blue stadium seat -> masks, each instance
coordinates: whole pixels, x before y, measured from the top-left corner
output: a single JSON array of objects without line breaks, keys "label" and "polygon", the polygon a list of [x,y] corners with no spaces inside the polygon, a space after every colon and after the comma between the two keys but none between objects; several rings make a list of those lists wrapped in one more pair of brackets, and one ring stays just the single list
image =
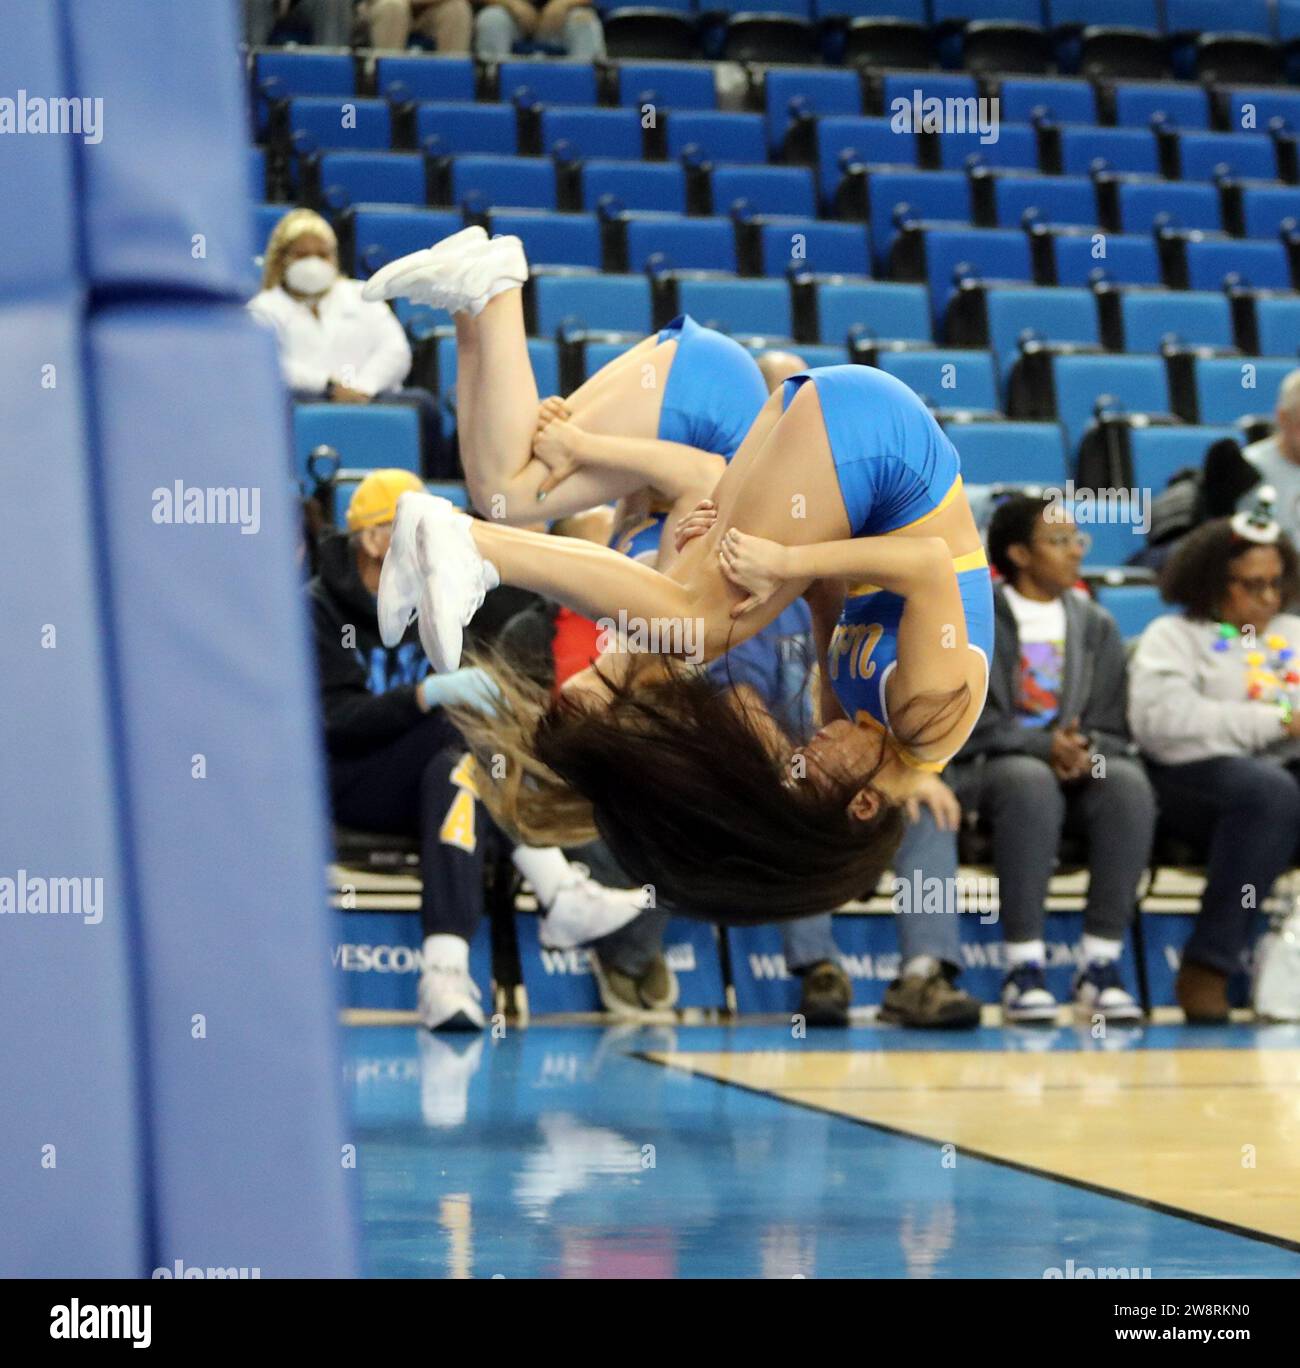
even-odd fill
[{"label": "blue stadium seat", "polygon": [[1081,27],[1095,25],[1141,28],[1159,31],[1160,19],[1156,0],[1046,0],[1046,13],[1049,26],[1055,28]]},{"label": "blue stadium seat", "polygon": [[921,285],[884,282],[867,284],[829,283],[819,284],[817,292],[819,326],[818,335],[822,344],[843,343],[851,331],[858,328],[871,339],[930,342],[932,336],[927,295]]},{"label": "blue stadium seat", "polygon": [[1071,125],[1076,124],[1092,125],[1097,123],[1095,92],[1088,82],[1080,80],[1058,80],[1031,78],[1014,78],[1002,81],[999,92],[1001,121],[1009,124],[1030,122],[1037,114],[1050,123]]},{"label": "blue stadium seat", "polygon": [[719,270],[734,272],[737,268],[734,225],[727,218],[680,218],[673,216],[628,214],[627,219],[628,268],[633,271],[644,270],[649,257],[662,253],[667,270]]},{"label": "blue stadium seat", "polygon": [[1053,246],[1057,282],[1062,285],[1086,285],[1095,273],[1100,272],[1103,278],[1119,284],[1140,285],[1156,285],[1163,281],[1158,253],[1154,239],[1147,235],[1103,234],[1065,234],[1054,237]]},{"label": "blue stadium seat", "polygon": [[1231,308],[1226,295],[1214,291],[1130,291],[1122,296],[1120,303],[1125,351],[1151,354],[1160,351],[1162,342],[1168,339],[1181,346],[1233,347],[1234,338]]},{"label": "blue stadium seat", "polygon": [[556,205],[555,167],[548,158],[468,156],[456,158],[452,165],[451,195],[458,204],[473,195],[483,206],[505,205],[523,208],[554,209]]},{"label": "blue stadium seat", "polygon": [[879,166],[915,167],[917,160],[916,134],[909,132],[895,132],[888,118],[852,117],[825,117],[818,120],[816,138],[819,189],[824,207],[830,210],[846,163]]},{"label": "blue stadium seat", "polygon": [[248,156],[250,191],[255,202],[263,200],[267,192],[267,172],[265,150],[259,147],[250,147],[248,151]]},{"label": "blue stadium seat", "polygon": [[517,122],[515,110],[511,106],[461,102],[423,103],[417,107],[416,119],[417,138],[421,148],[435,155],[493,154],[511,156],[517,153]]},{"label": "blue stadium seat", "polygon": [[1199,422],[1203,424],[1230,424],[1245,416],[1273,412],[1279,387],[1284,379],[1295,367],[1295,359],[1225,358],[1198,358],[1194,364]]},{"label": "blue stadium seat", "polygon": [[1300,351],[1300,294],[1281,297],[1261,297],[1256,300],[1256,312],[1259,354],[1265,356],[1284,356],[1295,357]]},{"label": "blue stadium seat", "polygon": [[254,208],[253,230],[255,253],[260,256],[264,253],[271,234],[280,220],[291,207],[283,204],[256,204]]},{"label": "blue stadium seat", "polygon": [[1276,238],[1286,220],[1293,220],[1300,224],[1300,187],[1245,187],[1241,192],[1246,235],[1250,238]]},{"label": "blue stadium seat", "polygon": [[1099,345],[1100,339],[1096,301],[1090,290],[1074,287],[1051,288],[992,288],[986,294],[989,344],[997,367],[1004,399],[1011,372],[1021,353],[1019,341],[1028,330],[1040,341]]},{"label": "blue stadium seat", "polygon": [[624,61],[619,68],[619,102],[624,105],[652,104],[659,110],[715,110],[718,103],[713,68],[699,65],[636,62]]},{"label": "blue stadium seat", "polygon": [[1067,127],[1060,130],[1061,150],[1063,171],[1069,175],[1089,175],[1095,160],[1103,161],[1107,170],[1120,173],[1159,175],[1159,160],[1156,139],[1150,130],[1138,128],[1109,128]]},{"label": "blue stadium seat", "polygon": [[383,100],[328,97],[296,97],[289,102],[290,131],[298,150],[337,149],[384,151],[391,147],[392,136],[389,106]]},{"label": "blue stadium seat", "polygon": [[[542,397],[559,393],[558,347],[555,341],[548,338],[528,338],[527,347],[538,391]],[[437,354],[438,388],[440,397],[449,402],[453,400],[458,373],[456,340],[454,334],[440,337]]]},{"label": "blue stadium seat", "polygon": [[306,458],[316,446],[329,445],[339,452],[341,465],[346,468],[365,469],[395,467],[420,473],[419,414],[415,408],[406,405],[375,403],[367,405],[316,403],[295,405],[293,419],[294,441],[298,479],[306,478]]},{"label": "blue stadium seat", "polygon": [[1113,399],[1122,410],[1129,413],[1169,413],[1170,405],[1166,366],[1161,358],[1154,356],[1122,356],[1069,355],[1053,358],[1053,368],[1057,415],[1065,431],[1069,451],[1074,454],[1094,413],[1096,402],[1105,395]]},{"label": "blue stadium seat", "polygon": [[670,158],[680,158],[690,150],[695,160],[719,163],[765,163],[766,157],[763,117],[756,113],[693,112],[689,113],[670,113],[667,122],[667,147]]},{"label": "blue stadium seat", "polygon": [[927,0],[813,0],[812,14],[815,20],[821,22],[828,19],[885,18],[894,18],[928,26],[930,19]]},{"label": "blue stadium seat", "polygon": [[554,213],[549,211],[499,212],[494,210],[491,217],[493,234],[512,234],[522,239],[529,265],[560,265],[581,266],[599,269],[602,263],[602,250],[600,226],[595,215],[590,213]]},{"label": "blue stadium seat", "polygon": [[548,57],[544,59],[502,62],[498,68],[500,100],[513,103],[522,91],[528,91],[535,101],[545,106],[566,105],[593,105],[597,103],[598,95],[595,68],[588,62],[568,62]]},{"label": "blue stadium seat", "polygon": [[1019,226],[1027,213],[1032,212],[1035,221],[1051,225],[1094,225],[1098,219],[1095,190],[1092,182],[1081,177],[1053,176],[1003,176],[995,182],[994,189],[997,223],[1003,226]]},{"label": "blue stadium seat", "polygon": [[958,410],[995,413],[999,411],[992,359],[986,351],[949,350],[885,352],[878,357],[878,367],[903,381],[932,407],[941,410]]},{"label": "blue stadium seat", "polygon": [[1233,179],[1274,180],[1278,175],[1277,161],[1271,139],[1264,134],[1184,133],[1179,136],[1179,148],[1181,177],[1186,180],[1214,180],[1222,173]]},{"label": "blue stadium seat", "polygon": [[956,225],[970,223],[970,182],[964,174],[955,172],[884,172],[871,175],[868,182],[868,197],[872,245],[877,267],[883,270],[887,262],[890,248],[898,231],[896,216],[906,207],[907,221],[943,222]]},{"label": "blue stadium seat", "polygon": [[1272,120],[1279,119],[1292,131],[1300,130],[1300,91],[1271,88],[1236,89],[1228,95],[1228,126],[1235,131],[1267,131]]},{"label": "blue stadium seat", "polygon": [[811,170],[803,167],[777,167],[721,166],[715,168],[712,175],[713,212],[726,215],[738,201],[745,200],[751,214],[779,214],[815,217],[817,209]]},{"label": "blue stadium seat", "polygon": [[935,23],[1000,20],[1037,25],[1042,23],[1042,10],[1040,0],[932,0],[932,14]]},{"label": "blue stadium seat", "polygon": [[472,102],[476,98],[474,62],[470,57],[403,56],[387,55],[376,58],[376,91],[382,98],[421,101]]},{"label": "blue stadium seat", "polygon": [[1123,585],[1103,585],[1098,588],[1096,596],[1098,604],[1113,616],[1124,640],[1129,641],[1139,636],[1154,619],[1171,611],[1170,607],[1162,600],[1159,589],[1154,585],[1141,584]]},{"label": "blue stadium seat", "polygon": [[1290,289],[1292,282],[1286,250],[1280,242],[1229,240],[1188,241],[1186,251],[1189,287],[1195,290],[1217,290],[1222,288],[1226,278],[1231,275],[1238,276],[1242,285],[1263,289]]},{"label": "blue stadium seat", "polygon": [[[849,353],[844,345],[829,345],[798,343],[796,353],[809,370],[831,366],[850,363]],[[751,344],[750,349],[755,356],[759,355],[766,346],[766,339]]]},{"label": "blue stadium seat", "polygon": [[359,278],[365,278],[390,261],[428,247],[463,227],[463,219],[459,211],[411,209],[378,205],[357,206],[354,217],[355,273]]},{"label": "blue stadium seat", "polygon": [[1165,31],[1172,35],[1180,33],[1198,35],[1204,32],[1229,31],[1272,37],[1273,28],[1269,0],[1235,0],[1227,12],[1220,0],[1165,0]]},{"label": "blue stadium seat", "polygon": [[1222,227],[1218,189],[1212,185],[1196,183],[1134,182],[1120,183],[1118,190],[1121,225],[1124,232],[1148,232],[1159,218],[1167,218],[1171,227],[1217,231]]},{"label": "blue stadium seat", "polygon": [[322,155],[320,163],[320,184],[327,201],[335,207],[345,207],[350,204],[371,203],[422,205],[426,203],[427,193],[425,163],[421,155],[410,153],[353,153],[333,152]]},{"label": "blue stadium seat", "polygon": [[1000,169],[1037,171],[1039,167],[1037,134],[1031,127],[1005,124],[1000,126],[996,138],[990,143],[982,143],[980,134],[975,131],[947,133],[940,138],[941,166],[947,170],[962,170],[972,163]]},{"label": "blue stadium seat", "polygon": [[1209,110],[1206,92],[1202,87],[1169,82],[1154,85],[1132,84],[1119,84],[1115,92],[1115,123],[1121,126],[1149,126],[1154,115],[1161,115],[1167,123],[1176,128],[1190,130],[1207,129],[1209,124]]},{"label": "blue stadium seat", "polygon": [[957,277],[1003,281],[1033,281],[1033,272],[1029,242],[1024,233],[1010,229],[973,229],[955,228],[929,230],[925,236],[926,271],[937,335],[942,335],[940,330],[956,287]]},{"label": "blue stadium seat", "polygon": [[1188,467],[1201,468],[1207,450],[1215,442],[1224,438],[1239,440],[1240,432],[1230,427],[1210,427],[1179,425],[1133,427],[1128,434],[1133,476],[1138,486],[1156,492],[1163,490],[1175,473]]},{"label": "blue stadium seat", "polygon": [[778,152],[796,111],[805,111],[814,115],[858,115],[862,113],[861,85],[856,71],[813,69],[785,70],[773,67],[766,72],[765,93],[768,141],[773,152]]},{"label": "blue stadium seat", "polygon": [[817,275],[841,274],[862,276],[871,274],[865,225],[792,218],[767,220],[760,230],[763,274],[771,276],[783,275],[793,265]]},{"label": "blue stadium seat", "polygon": [[651,303],[649,280],[643,275],[557,276],[538,275],[534,279],[537,326],[539,334],[551,336],[565,320],[582,330],[629,332],[644,336],[651,331]]},{"label": "blue stadium seat", "polygon": [[585,381],[606,365],[615,360],[625,352],[631,344],[623,342],[588,342],[583,347],[584,368],[582,377]]},{"label": "blue stadium seat", "polygon": [[642,132],[639,112],[629,109],[547,109],[541,114],[541,135],[543,151],[549,155],[556,153],[561,144],[568,144],[564,151],[569,161],[592,157],[639,159],[642,153]]},{"label": "blue stadium seat", "polygon": [[258,129],[265,130],[269,101],[305,95],[350,96],[355,94],[355,68],[350,54],[293,50],[263,51],[254,54],[253,85],[258,97]]},{"label": "blue stadium seat", "polygon": [[580,179],[583,206],[595,210],[603,196],[613,195],[623,209],[633,210],[686,213],[686,182],[683,167],[670,163],[646,163],[639,161],[612,161],[592,160],[582,167]]},{"label": "blue stadium seat", "polygon": [[725,281],[687,278],[680,281],[678,288],[678,306],[681,311],[690,314],[699,322],[726,332],[787,338],[793,333],[790,294],[786,282],[777,280],[747,280]]},{"label": "blue stadium seat", "polygon": [[1136,522],[1096,521],[1083,524],[1080,529],[1089,536],[1091,544],[1084,557],[1084,567],[1089,570],[1122,566],[1128,563],[1130,557],[1145,547],[1145,537]]},{"label": "blue stadium seat", "polygon": [[948,423],[945,430],[960,456],[963,482],[967,484],[990,484],[1013,483],[1059,486],[1067,479],[1067,466],[1061,428],[1057,423],[1026,422]]}]

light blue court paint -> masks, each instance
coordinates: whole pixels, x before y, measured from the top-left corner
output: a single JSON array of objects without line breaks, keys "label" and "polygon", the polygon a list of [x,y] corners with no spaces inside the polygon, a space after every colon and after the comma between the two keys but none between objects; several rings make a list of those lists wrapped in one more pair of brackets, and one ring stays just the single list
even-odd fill
[{"label": "light blue court paint", "polygon": [[[875,1028],[810,1032],[805,1044],[782,1025],[670,1028],[532,1026],[499,1039],[435,1037],[415,1027],[353,1028],[346,1032],[346,1071],[358,1151],[367,1270],[373,1275],[411,1277],[1032,1277],[1073,1265],[1152,1268],[1152,1278],[1196,1276],[1300,1277],[1300,1252],[965,1154],[950,1171],[936,1164],[934,1145],[649,1062],[637,1055],[657,1051],[1087,1051],[1103,1047],[1076,1029],[921,1034]],[[1300,1027],[1200,1029],[1153,1027],[1106,1041],[1107,1049],[1297,1048]]]}]

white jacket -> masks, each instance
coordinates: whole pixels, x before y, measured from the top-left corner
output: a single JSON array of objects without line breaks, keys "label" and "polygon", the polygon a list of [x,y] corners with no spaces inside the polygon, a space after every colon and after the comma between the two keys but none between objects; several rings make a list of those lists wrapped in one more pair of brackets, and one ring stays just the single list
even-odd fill
[{"label": "white jacket", "polygon": [[[1131,733],[1143,751],[1159,764],[1178,764],[1222,756],[1261,755],[1284,762],[1300,755],[1300,742],[1285,736],[1277,703],[1247,698],[1247,670],[1241,639],[1232,639],[1224,652],[1212,649],[1220,634],[1216,623],[1190,620],[1178,612],[1156,618],[1143,632],[1129,666],[1129,721]],[[1271,659],[1274,654],[1264,645],[1267,635],[1278,634],[1297,652],[1296,663],[1300,669],[1300,616],[1279,613],[1257,637],[1258,649]],[[1289,691],[1300,707],[1300,687]]]},{"label": "white jacket", "polygon": [[400,388],[411,367],[411,351],[405,333],[390,308],[384,302],[367,302],[361,298],[362,283],[353,279],[341,276],[319,301],[319,316],[281,287],[260,292],[247,305],[254,318],[273,327],[277,335],[282,372],[289,388],[315,393],[322,393],[331,379],[370,395]]}]

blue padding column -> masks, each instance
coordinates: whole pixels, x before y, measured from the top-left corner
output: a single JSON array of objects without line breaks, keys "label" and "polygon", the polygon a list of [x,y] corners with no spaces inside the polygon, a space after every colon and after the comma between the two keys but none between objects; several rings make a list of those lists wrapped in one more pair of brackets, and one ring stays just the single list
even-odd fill
[{"label": "blue padding column", "polygon": [[272,339],[237,304],[120,304],[92,316],[90,341],[111,567],[111,605],[123,692],[123,724],[142,912],[152,1080],[159,1264],[259,1267],[263,1276],[345,1276],[355,1272],[353,1216],[348,1189],[359,1173],[344,1166],[336,996],[331,980],[323,783],[316,698],[298,565],[296,511],[286,480],[282,395]]},{"label": "blue padding column", "polygon": [[[0,1276],[135,1276],[144,1270],[146,1249],[138,1039],[129,986],[131,894],[123,864],[110,725],[110,687],[100,642],[102,611],[95,555],[82,385],[82,294],[76,271],[77,248],[72,145],[67,138],[14,130],[0,139],[0,510],[0,613],[6,645],[0,689],[0,748],[6,780],[0,788],[0,1253]],[[66,93],[54,6],[0,6],[0,95],[16,100],[24,91],[44,102]]]},{"label": "blue padding column", "polygon": [[102,139],[84,155],[84,216],[90,282],[95,286],[196,290],[245,299],[256,290],[246,154],[251,135],[238,46],[237,6],[230,0],[195,0],[160,5],[157,0],[64,0],[76,87],[82,95],[102,102]]}]

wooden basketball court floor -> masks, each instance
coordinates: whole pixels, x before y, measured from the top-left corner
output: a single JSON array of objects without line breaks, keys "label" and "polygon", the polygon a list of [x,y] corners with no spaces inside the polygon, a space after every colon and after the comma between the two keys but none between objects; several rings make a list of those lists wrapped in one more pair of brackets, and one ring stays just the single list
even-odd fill
[{"label": "wooden basketball court floor", "polygon": [[364,1236],[370,1272],[385,1276],[1065,1277],[1300,1276],[1300,1027],[1232,1026],[1208,1031],[1161,1024],[1097,1039],[1085,1028],[997,1029],[943,1036],[864,1025],[797,1038],[782,1024],[632,1028],[537,1024],[494,1037],[438,1038],[413,1026],[354,1027],[347,1032],[347,1070],[362,1173]]}]

